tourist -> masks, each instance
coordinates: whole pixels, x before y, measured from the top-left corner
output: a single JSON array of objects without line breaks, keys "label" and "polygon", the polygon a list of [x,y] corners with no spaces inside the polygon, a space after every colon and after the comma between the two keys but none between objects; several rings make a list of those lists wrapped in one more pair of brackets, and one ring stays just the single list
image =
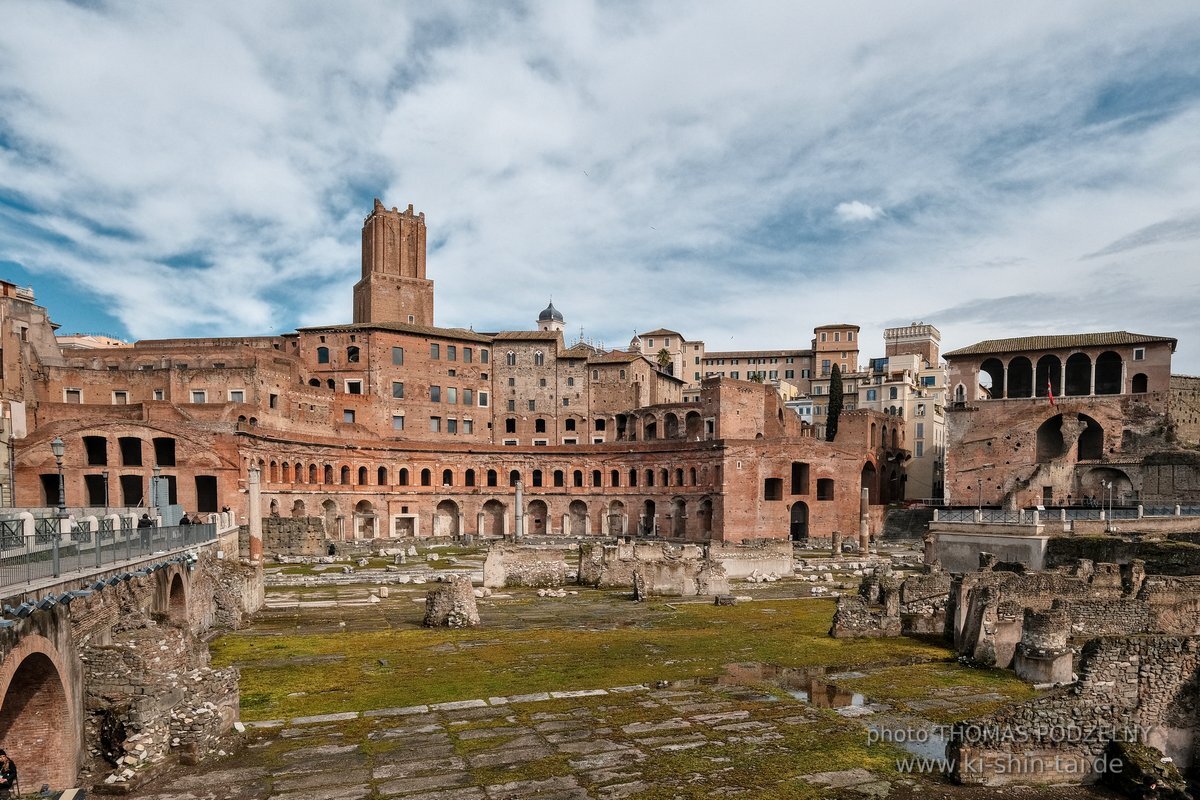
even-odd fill
[{"label": "tourist", "polygon": [[145,548],[149,546],[151,538],[150,528],[154,526],[153,522],[149,517],[145,512],[136,524],[140,532],[141,545]]},{"label": "tourist", "polygon": [[14,762],[9,758],[4,750],[0,748],[0,796],[8,796],[17,784],[17,770]]},{"label": "tourist", "polygon": [[178,523],[181,526],[188,526],[192,524],[192,521],[187,515],[185,511]]}]

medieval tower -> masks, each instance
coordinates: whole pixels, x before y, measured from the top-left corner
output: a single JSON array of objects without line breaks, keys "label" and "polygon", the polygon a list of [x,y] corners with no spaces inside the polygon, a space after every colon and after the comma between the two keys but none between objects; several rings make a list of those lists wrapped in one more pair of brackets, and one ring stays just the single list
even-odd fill
[{"label": "medieval tower", "polygon": [[403,323],[433,326],[433,281],[426,279],[426,230],[424,213],[415,214],[411,203],[403,213],[394,208],[389,210],[376,198],[372,213],[366,218],[362,231],[362,278],[354,287],[353,322],[358,323]]}]

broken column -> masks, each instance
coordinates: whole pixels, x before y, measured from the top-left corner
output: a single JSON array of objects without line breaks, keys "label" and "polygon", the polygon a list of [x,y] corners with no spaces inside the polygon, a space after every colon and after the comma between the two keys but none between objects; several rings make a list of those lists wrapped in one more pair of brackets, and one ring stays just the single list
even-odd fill
[{"label": "broken column", "polygon": [[428,592],[426,600],[426,610],[423,624],[427,627],[440,627],[461,628],[479,626],[480,620],[470,578],[464,575],[452,575],[447,582]]},{"label": "broken column", "polygon": [[843,537],[841,532],[836,530],[831,533],[831,557],[837,559],[841,557],[842,553],[842,541]]},{"label": "broken column", "polygon": [[1043,612],[1025,608],[1022,634],[1013,661],[1013,669],[1019,677],[1036,684],[1062,684],[1072,682],[1072,653],[1067,643],[1070,630],[1070,617],[1067,604],[1060,599],[1055,601],[1051,609]]},{"label": "broken column", "polygon": [[928,533],[924,535],[923,544],[923,564],[926,566],[935,566],[938,562],[936,551],[936,545],[937,539],[935,533]]},{"label": "broken column", "polygon": [[520,541],[524,536],[523,492],[523,482],[518,480],[516,485],[515,498],[515,525],[513,537],[515,541]]},{"label": "broken column", "polygon": [[859,548],[861,557],[869,555],[870,537],[869,514],[869,502],[870,496],[868,488],[864,487],[861,489],[860,504],[860,515]]},{"label": "broken column", "polygon": [[263,553],[260,484],[260,472],[257,465],[253,464],[249,467],[247,480],[249,543],[250,558],[251,562],[261,562]]}]

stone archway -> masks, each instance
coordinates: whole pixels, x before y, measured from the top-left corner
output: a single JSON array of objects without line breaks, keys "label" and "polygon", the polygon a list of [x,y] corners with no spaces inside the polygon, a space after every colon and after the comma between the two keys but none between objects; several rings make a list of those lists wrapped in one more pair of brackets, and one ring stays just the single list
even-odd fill
[{"label": "stone archway", "polygon": [[500,500],[490,499],[483,504],[482,509],[483,520],[480,535],[499,536],[505,535],[505,527],[506,507]]},{"label": "stone archway", "polygon": [[712,527],[713,521],[712,517],[713,513],[713,506],[711,498],[706,496],[700,500],[697,513],[699,529],[704,538],[710,538],[713,529]]},{"label": "stone archway", "polygon": [[808,505],[802,501],[798,501],[792,505],[790,512],[790,539],[794,541],[799,541],[807,539],[809,535],[808,528]]},{"label": "stone archway", "polygon": [[869,504],[878,504],[880,501],[880,492],[879,479],[876,467],[872,462],[867,461],[862,468],[860,479],[860,488],[866,488],[869,492]]},{"label": "stone archway", "polygon": [[188,606],[186,589],[182,574],[176,573],[171,579],[168,593],[167,608],[167,616],[172,624],[182,627],[188,625]]},{"label": "stone archway", "polygon": [[677,415],[672,412],[668,412],[664,418],[664,438],[671,439],[675,439],[680,437],[680,423]]},{"label": "stone archway", "polygon": [[570,528],[569,534],[576,536],[581,536],[587,533],[587,528],[588,510],[585,502],[577,499],[571,502],[568,509]]},{"label": "stone archway", "polygon": [[678,496],[672,499],[671,506],[671,536],[675,538],[686,538],[687,515],[686,510],[686,503],[684,498]]},{"label": "stone archway", "polygon": [[455,501],[447,499],[439,502],[436,508],[434,520],[434,537],[456,538],[461,534],[459,506]]},{"label": "stone archway", "polygon": [[626,516],[624,502],[617,500],[613,500],[609,505],[607,512],[607,533],[612,536],[616,536],[623,535],[626,531]]},{"label": "stone archway", "polygon": [[656,503],[652,500],[648,499],[643,502],[643,507],[639,529],[639,534],[643,536],[654,536],[657,532],[655,527],[656,513]]},{"label": "stone archway", "polygon": [[546,503],[541,500],[534,500],[529,503],[527,517],[527,528],[526,533],[529,535],[543,535],[548,533],[547,523],[548,515],[548,508]]},{"label": "stone archway", "polygon": [[81,745],[71,697],[58,655],[49,639],[30,633],[6,657],[0,671],[0,740],[18,768],[23,792],[29,787],[35,790],[45,783],[57,791],[75,785]]},{"label": "stone archway", "polygon": [[376,538],[376,523],[377,519],[373,504],[367,500],[362,500],[357,503],[354,510],[355,532],[354,539],[370,540]]}]

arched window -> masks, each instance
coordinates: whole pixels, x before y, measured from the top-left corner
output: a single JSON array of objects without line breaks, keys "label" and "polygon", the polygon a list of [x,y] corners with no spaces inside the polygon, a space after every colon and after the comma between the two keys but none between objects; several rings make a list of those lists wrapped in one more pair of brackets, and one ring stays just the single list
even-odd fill
[{"label": "arched window", "polygon": [[328,347],[317,347],[317,362],[320,364],[328,364],[330,361],[330,352]]},{"label": "arched window", "polygon": [[1148,378],[1146,374],[1142,373],[1138,373],[1133,376],[1131,382],[1131,393],[1146,393],[1148,390]]},{"label": "arched window", "polygon": [[594,422],[594,430],[598,432],[603,432],[606,428],[606,421],[601,418],[597,418]]},{"label": "arched window", "polygon": [[486,477],[486,485],[489,487],[496,487],[497,485],[498,476],[496,470],[492,469],[488,469]]},{"label": "arched window", "polygon": [[680,486],[684,485],[684,472],[682,468],[677,468],[675,471],[675,485]]},{"label": "arched window", "polygon": [[553,487],[565,487],[565,481],[564,472],[561,470],[554,470],[553,475]]},{"label": "arched window", "polygon": [[534,357],[534,362],[535,366],[544,366],[544,355],[542,351],[536,351]]},{"label": "arched window", "polygon": [[690,470],[690,483],[693,487],[697,485],[697,471],[693,466]]},{"label": "arched window", "polygon": [[367,468],[363,466],[358,469],[357,476],[357,485],[363,485],[367,484],[368,472]]},{"label": "arched window", "polygon": [[602,474],[600,470],[593,470],[591,476],[591,485],[594,487],[600,487],[602,484]]},{"label": "arched window", "polygon": [[610,473],[610,485],[613,487],[620,487],[620,474],[619,470],[613,469]]},{"label": "arched window", "polygon": [[645,469],[645,484],[648,488],[654,486],[654,471],[651,469]]},{"label": "arched window", "polygon": [[334,474],[332,465],[326,464],[324,467],[324,478],[323,482],[326,484],[333,484],[334,480],[333,476]]},{"label": "arched window", "polygon": [[573,486],[578,487],[584,487],[584,473],[580,470],[575,470],[573,473]]},{"label": "arched window", "polygon": [[360,351],[358,346],[352,345],[347,348],[347,363],[359,363]]},{"label": "arched window", "polygon": [[475,470],[471,469],[467,469],[464,474],[464,485],[470,487],[475,487]]},{"label": "arched window", "polygon": [[424,467],[420,474],[420,484],[423,486],[430,486],[432,482],[432,474],[430,469]]},{"label": "arched window", "polygon": [[521,475],[519,471],[514,469],[510,471],[509,481],[509,485],[513,487],[517,486],[521,479]]},{"label": "arched window", "polygon": [[321,381],[317,378],[313,378],[308,381],[310,386],[319,388],[321,385]]},{"label": "arched window", "polygon": [[314,484],[317,483],[317,465],[311,463],[308,468],[308,478],[307,482],[310,484]]},{"label": "arched window", "polygon": [[629,469],[629,487],[636,487],[638,484],[638,474],[636,469]]},{"label": "arched window", "polygon": [[569,432],[576,432],[576,420],[573,418],[568,418],[565,422],[565,430]]},{"label": "arched window", "polygon": [[598,380],[598,370],[593,368],[592,373],[592,380]]},{"label": "arched window", "polygon": [[546,433],[546,423],[545,419],[539,418],[535,420],[535,433]]},{"label": "arched window", "polygon": [[409,486],[409,470],[406,468],[401,468],[398,473],[397,482],[399,486]]},{"label": "arched window", "polygon": [[388,485],[388,470],[384,465],[377,468],[377,485],[384,486]]},{"label": "arched window", "polygon": [[515,366],[516,362],[516,354],[512,351],[508,351],[506,354],[506,366]]},{"label": "arched window", "polygon": [[453,474],[452,470],[447,468],[443,470],[442,477],[442,486],[453,486]]},{"label": "arched window", "polygon": [[532,473],[532,487],[540,487],[543,485],[542,476],[542,471],[538,469],[534,469]]},{"label": "arched window", "polygon": [[351,474],[349,466],[343,465],[340,469],[339,483],[343,485],[349,485],[351,482]]},{"label": "arched window", "polygon": [[505,423],[505,433],[516,433],[516,422],[517,422],[515,418],[506,418]]}]

